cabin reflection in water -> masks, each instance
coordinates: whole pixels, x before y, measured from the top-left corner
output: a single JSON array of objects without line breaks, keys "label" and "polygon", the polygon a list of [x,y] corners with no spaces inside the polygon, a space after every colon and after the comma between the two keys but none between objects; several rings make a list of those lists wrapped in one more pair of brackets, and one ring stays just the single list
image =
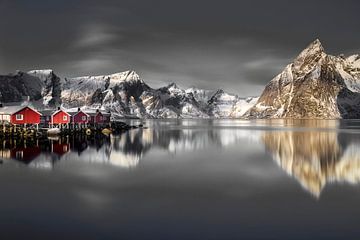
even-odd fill
[{"label": "cabin reflection in water", "polygon": [[[60,159],[62,162],[69,161],[78,161],[83,163],[96,164],[107,164],[118,167],[127,168],[133,168],[137,166],[142,158],[146,154],[152,149],[160,149],[172,155],[179,153],[190,152],[198,150],[205,149],[210,146],[225,147],[235,144],[249,137],[255,138],[256,134],[248,130],[242,129],[235,130],[233,129],[206,129],[200,130],[178,129],[150,128],[148,129],[137,129],[129,131],[119,136],[89,138],[85,136],[80,137],[58,138],[50,139],[37,142],[26,142],[4,141],[1,151],[4,159],[14,159],[20,162],[29,164],[29,166],[34,167],[52,168]],[[10,151],[18,151],[18,157],[11,156]]]},{"label": "cabin reflection in water", "polygon": [[357,134],[353,135],[338,131],[337,126],[331,126],[335,122],[327,121],[308,121],[303,121],[305,129],[292,130],[268,131],[264,132],[262,136],[262,140],[265,146],[273,156],[274,159],[282,169],[292,176],[308,191],[316,197],[319,197],[326,184],[338,182],[341,183],[346,182],[352,184],[358,184],[360,180],[360,140]]},{"label": "cabin reflection in water", "polygon": [[133,141],[135,141],[131,134],[125,134],[121,136],[112,138],[104,136],[93,137],[81,136],[76,136],[61,138],[52,138],[33,141],[19,140],[4,140],[0,150],[0,157],[4,160],[14,160],[18,163],[22,163],[35,168],[51,169],[60,161],[78,161],[90,164],[108,164],[123,167],[136,167],[142,155],[142,149]]},{"label": "cabin reflection in water", "polygon": [[28,164],[30,166],[40,168],[52,168],[55,162],[61,158],[65,154],[70,151],[70,145],[66,138],[64,139],[51,139],[30,141],[28,140],[3,140],[2,146],[0,150],[0,155],[3,160],[15,160],[20,163]]}]

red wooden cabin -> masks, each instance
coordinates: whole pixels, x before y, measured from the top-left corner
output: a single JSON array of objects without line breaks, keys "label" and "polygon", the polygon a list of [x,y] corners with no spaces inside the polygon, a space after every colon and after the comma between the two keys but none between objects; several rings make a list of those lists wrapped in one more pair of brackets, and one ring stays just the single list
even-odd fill
[{"label": "red wooden cabin", "polygon": [[42,114],[34,109],[28,106],[7,106],[5,107],[1,107],[0,110],[0,120],[3,122],[8,122],[14,124],[38,124],[40,123],[40,119]]},{"label": "red wooden cabin", "polygon": [[92,124],[96,124],[100,125],[110,123],[110,113],[101,112],[101,111],[97,109],[96,111],[86,111],[86,112],[90,117],[90,123]]},{"label": "red wooden cabin", "polygon": [[71,115],[65,111],[60,109],[59,109],[52,114],[51,119],[51,123],[54,124],[66,124],[70,123],[71,119]]},{"label": "red wooden cabin", "polygon": [[109,124],[111,119],[111,113],[109,112],[102,112],[103,117],[103,121],[105,124]]},{"label": "red wooden cabin", "polygon": [[90,116],[90,122],[91,124],[95,124],[102,123],[103,121],[103,114],[98,110],[94,111],[89,111],[85,112]]},{"label": "red wooden cabin", "polygon": [[55,111],[53,110],[45,110],[41,111],[42,115],[41,119],[41,123],[45,125],[54,124],[66,124],[70,123],[71,119],[71,115],[65,111],[59,108]]},{"label": "red wooden cabin", "polygon": [[85,124],[89,123],[90,119],[90,116],[86,113],[83,111],[79,109],[78,110],[77,112],[69,112],[69,115],[70,113],[72,117],[71,118],[71,123],[78,124]]}]

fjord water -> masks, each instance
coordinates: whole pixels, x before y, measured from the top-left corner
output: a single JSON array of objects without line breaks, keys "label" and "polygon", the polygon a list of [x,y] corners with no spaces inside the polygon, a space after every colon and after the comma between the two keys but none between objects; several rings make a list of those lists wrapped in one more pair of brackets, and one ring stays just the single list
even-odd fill
[{"label": "fjord water", "polygon": [[355,238],[360,232],[358,217],[360,213],[360,125],[360,121],[312,120],[261,120],[256,121],[234,120],[148,120],[143,123],[148,128],[131,130],[119,136],[89,138],[85,137],[73,137],[40,141],[4,141],[1,148],[0,183],[1,190],[0,207],[1,239],[20,238],[39,238],[62,239],[72,236],[82,239],[305,239],[320,239]]}]

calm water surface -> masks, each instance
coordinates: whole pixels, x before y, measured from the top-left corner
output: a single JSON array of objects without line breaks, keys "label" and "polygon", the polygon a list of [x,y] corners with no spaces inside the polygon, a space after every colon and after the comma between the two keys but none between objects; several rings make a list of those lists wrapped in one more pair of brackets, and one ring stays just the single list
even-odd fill
[{"label": "calm water surface", "polygon": [[278,239],[356,239],[360,233],[360,121],[283,121],[199,120],[145,121],[146,129],[132,130],[120,136],[91,138],[76,138],[52,139],[37,142],[5,141],[1,145],[0,186],[1,191],[0,208],[1,239],[37,239],[46,237],[52,239],[67,239],[71,236],[80,239]]}]

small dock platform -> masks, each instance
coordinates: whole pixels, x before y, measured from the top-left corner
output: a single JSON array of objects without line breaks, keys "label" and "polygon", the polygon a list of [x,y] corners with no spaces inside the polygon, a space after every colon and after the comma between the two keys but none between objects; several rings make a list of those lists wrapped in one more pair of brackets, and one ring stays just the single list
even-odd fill
[{"label": "small dock platform", "polygon": [[105,135],[116,134],[120,134],[129,130],[133,129],[142,128],[143,126],[142,124],[136,125],[129,125],[123,122],[112,122],[108,125],[71,125],[62,125],[51,127],[43,127],[32,125],[24,125],[4,124],[0,129],[0,138],[40,138],[57,135],[58,136],[84,135],[96,135],[101,134]]}]

